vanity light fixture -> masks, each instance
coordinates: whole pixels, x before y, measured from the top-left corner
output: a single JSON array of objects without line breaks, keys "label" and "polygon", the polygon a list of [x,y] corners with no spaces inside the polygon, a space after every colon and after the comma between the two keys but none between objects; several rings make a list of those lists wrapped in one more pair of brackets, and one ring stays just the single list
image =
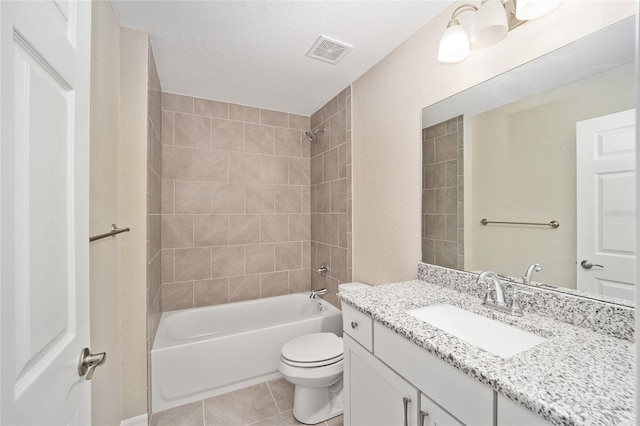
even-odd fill
[{"label": "vanity light fixture", "polygon": [[[465,59],[469,55],[471,45],[477,48],[483,48],[494,44],[505,38],[508,32],[529,20],[537,18],[551,12],[560,4],[562,0],[483,0],[479,7],[469,4],[465,4],[455,9],[440,42],[438,53],[438,62],[448,64],[456,63]],[[465,11],[474,11],[476,15],[472,24],[470,40],[465,30],[456,18]]]}]

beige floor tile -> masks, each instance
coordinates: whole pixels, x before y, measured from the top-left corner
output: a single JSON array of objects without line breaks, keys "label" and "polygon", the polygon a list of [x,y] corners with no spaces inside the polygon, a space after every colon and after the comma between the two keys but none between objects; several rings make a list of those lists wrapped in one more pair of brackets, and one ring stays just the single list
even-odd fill
[{"label": "beige floor tile", "polygon": [[278,410],[266,383],[256,385],[233,392],[215,397],[204,401],[204,413],[206,425],[227,426],[232,426],[247,425],[278,414]]},{"label": "beige floor tile", "polygon": [[150,426],[204,426],[202,403],[203,402],[200,401],[185,405],[168,410],[152,414],[150,422]]},{"label": "beige floor tile", "polygon": [[[294,426],[303,425],[294,418],[292,411],[287,411],[260,421],[256,423],[251,424],[251,426]],[[324,422],[319,424],[324,426]]]},{"label": "beige floor tile", "polygon": [[326,421],[326,424],[329,426],[343,426],[344,422],[343,415],[342,415],[335,417]]},{"label": "beige floor tile", "polygon": [[273,380],[267,383],[272,393],[279,411],[282,412],[288,411],[293,409],[294,394],[295,386],[284,379]]}]

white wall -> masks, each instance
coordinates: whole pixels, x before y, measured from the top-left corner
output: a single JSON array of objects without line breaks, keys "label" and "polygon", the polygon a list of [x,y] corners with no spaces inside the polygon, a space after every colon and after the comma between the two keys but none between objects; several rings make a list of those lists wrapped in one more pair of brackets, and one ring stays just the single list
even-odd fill
[{"label": "white wall", "polygon": [[635,13],[637,6],[636,1],[566,1],[550,15],[517,28],[503,41],[489,48],[473,52],[466,61],[453,65],[440,65],[436,59],[439,40],[456,5],[451,7],[363,75],[353,85],[353,233],[354,279],[374,284],[415,278],[421,251],[421,109],[471,86],[562,46]]},{"label": "white wall", "polygon": [[[108,230],[113,222],[117,222],[119,215],[118,202],[120,194],[119,181],[119,168],[120,74],[120,29],[112,12],[110,3],[101,1],[93,3],[92,14],[91,100],[90,124],[90,235],[102,234]],[[107,352],[107,362],[97,370],[91,382],[92,392],[92,425],[112,425],[121,422],[121,400],[120,331],[119,238],[108,238],[90,243],[90,285],[91,347],[93,352]]]},{"label": "white wall", "polygon": [[146,287],[147,247],[147,208],[146,204],[147,184],[147,132],[148,38],[147,33],[121,27],[120,116],[121,123],[120,132],[120,226],[131,228],[131,232],[121,235],[120,269],[121,297],[120,309],[121,321],[121,361],[123,381],[122,394],[122,415],[125,420],[147,413]]}]

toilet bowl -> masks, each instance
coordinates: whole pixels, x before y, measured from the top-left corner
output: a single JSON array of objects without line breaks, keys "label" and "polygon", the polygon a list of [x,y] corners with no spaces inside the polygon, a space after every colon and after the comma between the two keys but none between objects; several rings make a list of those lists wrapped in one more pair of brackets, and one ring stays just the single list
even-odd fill
[{"label": "toilet bowl", "polygon": [[[286,380],[295,385],[293,415],[300,422],[306,424],[316,424],[342,414],[344,410],[343,395],[343,339],[332,333],[313,333],[295,338],[284,345],[281,352],[279,367],[280,372]],[[338,285],[340,292],[369,286],[361,283],[350,283]]]}]

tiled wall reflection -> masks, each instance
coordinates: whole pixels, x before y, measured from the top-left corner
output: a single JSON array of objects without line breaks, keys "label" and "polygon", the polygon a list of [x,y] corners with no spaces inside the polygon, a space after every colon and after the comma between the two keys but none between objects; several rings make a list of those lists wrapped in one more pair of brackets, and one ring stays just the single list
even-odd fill
[{"label": "tiled wall reflection", "polygon": [[325,299],[337,306],[337,284],[352,281],[351,245],[351,91],[349,86],[311,116],[312,130],[325,129],[317,134],[317,143],[311,146],[311,263],[313,269],[318,269],[322,263],[326,264],[329,270],[328,275],[324,278],[316,273],[312,273],[312,288],[317,289],[326,287],[329,291]]},{"label": "tiled wall reflection", "polygon": [[423,150],[422,237],[422,258],[423,262],[450,268],[464,269],[463,214],[464,209],[463,200],[463,117],[459,116],[445,122],[423,129]]},{"label": "tiled wall reflection", "polygon": [[163,92],[162,145],[162,307],[164,311],[253,299],[309,290],[311,273],[310,212],[310,146],[303,135],[310,125],[309,117]]}]

